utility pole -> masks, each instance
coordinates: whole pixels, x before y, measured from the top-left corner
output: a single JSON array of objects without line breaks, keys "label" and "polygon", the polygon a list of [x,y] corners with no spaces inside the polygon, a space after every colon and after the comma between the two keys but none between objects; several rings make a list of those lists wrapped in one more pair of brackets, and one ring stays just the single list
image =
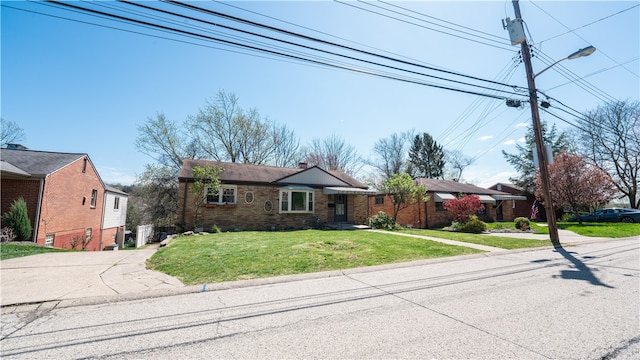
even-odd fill
[{"label": "utility pole", "polygon": [[[535,142],[539,163],[539,168],[547,220],[550,237],[552,243],[555,248],[561,248],[555,214],[550,189],[549,175],[547,166],[549,162],[547,157],[542,130],[539,112],[537,92],[535,82],[535,75],[532,68],[530,49],[525,37],[523,35],[520,43],[523,62],[525,66],[527,78],[529,94],[529,101],[531,109]],[[521,14],[518,0],[512,0],[516,18],[513,22],[518,22],[522,24]],[[512,35],[512,45],[514,40]]]}]

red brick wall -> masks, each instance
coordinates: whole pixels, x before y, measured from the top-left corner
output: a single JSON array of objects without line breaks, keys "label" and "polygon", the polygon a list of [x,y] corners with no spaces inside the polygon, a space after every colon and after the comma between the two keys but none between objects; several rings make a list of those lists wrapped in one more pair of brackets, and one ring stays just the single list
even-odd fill
[{"label": "red brick wall", "polygon": [[[1,178],[1,185],[0,195],[1,203],[1,215],[9,211],[13,202],[21,197],[24,198],[27,205],[27,212],[33,229],[35,229],[35,222],[37,209],[38,197],[40,186],[40,179],[19,179]],[[2,227],[4,227],[5,223],[2,223]]]},{"label": "red brick wall", "polygon": [[[44,244],[46,234],[55,234],[54,247],[71,248],[70,241],[74,236],[84,236],[86,229],[91,227],[93,240],[89,244],[86,250],[100,250],[105,244],[101,244],[101,223],[104,195],[104,188],[94,168],[88,163],[83,173],[83,159],[80,159],[50,175],[46,178],[44,187],[40,222],[37,237],[37,244]],[[97,190],[97,196],[95,206],[91,207],[92,190]]]},{"label": "red brick wall", "polygon": [[[430,199],[426,202],[419,201],[399,211],[396,222],[405,227],[408,225],[415,228],[436,228],[448,226],[452,223],[452,218],[446,210],[436,210],[436,203],[433,199],[434,194],[428,194]],[[392,216],[393,214],[393,199],[389,196],[384,196],[384,204],[380,205],[376,205],[376,196],[369,196],[369,216],[376,215],[380,210]],[[494,204],[484,204],[487,210],[487,214],[479,217],[482,221],[495,221],[496,215],[496,209]]]}]

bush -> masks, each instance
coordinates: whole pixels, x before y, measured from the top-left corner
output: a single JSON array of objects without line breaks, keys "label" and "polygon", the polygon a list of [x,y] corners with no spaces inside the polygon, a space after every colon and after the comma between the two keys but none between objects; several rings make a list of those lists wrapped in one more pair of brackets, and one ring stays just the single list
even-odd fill
[{"label": "bush", "polygon": [[369,226],[375,229],[383,229],[390,230],[397,229],[398,227],[393,218],[393,217],[387,214],[382,211],[381,210],[378,214],[373,216],[369,218]]},{"label": "bush", "polygon": [[528,219],[524,217],[519,217],[514,220],[515,224],[515,228],[519,230],[524,231],[530,230],[530,224],[529,219]]},{"label": "bush", "polygon": [[475,215],[471,215],[469,219],[466,223],[460,225],[459,232],[478,234],[483,232],[487,230],[487,224],[482,221]]},{"label": "bush", "polygon": [[9,211],[3,215],[3,219],[5,222],[7,227],[13,230],[17,241],[27,241],[31,240],[32,228],[30,221],[27,214],[27,205],[23,198],[19,198],[13,202]]},{"label": "bush", "polygon": [[211,229],[211,233],[220,233],[221,231],[219,227],[217,225],[213,225]]}]

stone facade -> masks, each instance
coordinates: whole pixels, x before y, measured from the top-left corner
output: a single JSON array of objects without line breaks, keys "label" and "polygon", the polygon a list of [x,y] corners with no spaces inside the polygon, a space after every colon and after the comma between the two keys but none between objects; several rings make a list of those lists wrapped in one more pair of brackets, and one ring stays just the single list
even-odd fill
[{"label": "stone facade", "polygon": [[[214,225],[223,231],[236,230],[275,230],[298,229],[320,227],[334,223],[334,213],[335,207],[333,195],[325,195],[321,189],[314,189],[313,213],[280,213],[279,205],[280,186],[253,184],[237,185],[236,202],[232,204],[203,204],[198,211],[198,225],[205,231],[210,231]],[[194,194],[187,188],[189,182],[180,181],[177,206],[179,220],[182,230],[189,230],[194,229],[196,208],[194,204]],[[353,224],[366,224],[368,211],[367,195],[347,195],[347,222]]]}]

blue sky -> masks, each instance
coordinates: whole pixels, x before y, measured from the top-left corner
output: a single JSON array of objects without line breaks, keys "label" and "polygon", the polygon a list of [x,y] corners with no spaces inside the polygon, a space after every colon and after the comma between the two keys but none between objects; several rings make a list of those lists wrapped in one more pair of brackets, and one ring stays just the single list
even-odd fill
[{"label": "blue sky", "polygon": [[[515,171],[504,159],[501,149],[515,154],[515,144],[522,140],[532,117],[528,106],[521,109],[505,107],[504,101],[293,61],[101,19],[40,3],[2,1],[1,16],[2,44],[1,118],[14,121],[25,130],[27,148],[38,150],[88,153],[106,183],[131,183],[152,159],[136,150],[137,126],[160,113],[179,122],[192,115],[220,90],[237,94],[243,108],[256,108],[261,115],[294,129],[303,144],[335,133],[356,148],[363,157],[370,157],[375,141],[397,131],[428,132],[447,149],[458,150],[478,160],[463,173],[463,180],[482,186],[508,181]],[[194,2],[195,5],[326,40],[476,77],[526,88],[525,67],[517,62],[518,46],[512,46],[500,20],[515,17],[511,1],[471,2],[448,1],[374,2],[259,2]],[[537,73],[550,63],[590,44],[598,49],[592,56],[563,62],[536,78],[537,87],[550,97],[561,120],[543,113],[541,119],[567,130],[577,121],[563,110],[589,111],[612,99],[639,100],[640,8],[637,1],[520,1],[529,39],[534,45],[533,67]],[[485,90],[445,82],[445,86],[490,93]],[[107,2],[105,6],[132,9],[120,3]],[[171,9],[169,5],[148,1],[144,4]],[[571,77],[583,78],[589,83],[576,83]],[[428,72],[433,75],[454,78],[446,74]],[[106,12],[113,9],[93,5]]]}]

